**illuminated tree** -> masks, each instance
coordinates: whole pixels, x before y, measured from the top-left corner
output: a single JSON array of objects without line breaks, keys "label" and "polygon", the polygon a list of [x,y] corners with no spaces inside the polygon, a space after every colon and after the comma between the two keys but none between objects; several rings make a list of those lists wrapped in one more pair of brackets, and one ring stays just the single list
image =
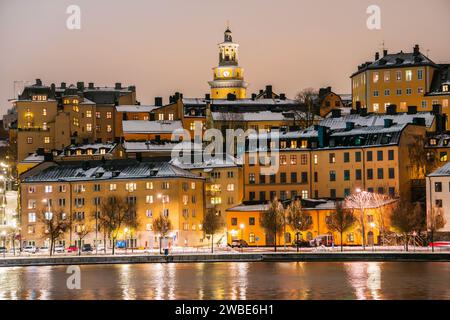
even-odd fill
[{"label": "illuminated tree", "polygon": [[[310,214],[301,209],[302,208],[300,200],[295,200],[288,206],[287,211],[287,220],[290,227],[294,230],[296,234],[298,234],[303,231],[309,230],[312,225],[312,220]],[[297,251],[299,250],[298,243],[296,240]]]},{"label": "illuminated tree", "polygon": [[423,228],[424,220],[424,216],[423,211],[419,203],[413,204],[408,201],[402,200],[393,208],[391,216],[391,224],[397,231],[401,233],[404,238],[404,242],[405,250],[408,251],[408,246],[411,234]]},{"label": "illuminated tree", "polygon": [[373,202],[373,194],[366,191],[363,191],[359,189],[356,192],[349,196],[345,199],[347,207],[358,209],[359,213],[358,217],[358,221],[361,229],[362,239],[363,250],[365,250],[366,243],[365,228],[365,210],[370,207]]},{"label": "illuminated tree", "polygon": [[444,227],[446,223],[446,220],[443,213],[443,209],[439,207],[440,208],[434,208],[430,209],[427,215],[427,228],[429,232],[430,238],[430,240],[432,244],[432,252],[434,252],[434,237],[436,232]]},{"label": "illuminated tree", "polygon": [[354,224],[357,220],[352,210],[344,207],[344,202],[338,201],[335,205],[335,211],[331,214],[329,218],[326,222],[328,229],[333,232],[337,232],[340,234],[341,248],[341,253],[343,250],[343,233],[350,229]]},{"label": "illuminated tree", "polygon": [[67,218],[65,213],[61,210],[55,212],[50,208],[39,210],[38,215],[38,220],[43,224],[44,228],[44,237],[49,237],[50,241],[50,246],[49,251],[51,257],[53,254],[55,245],[55,241],[63,235],[66,231],[70,230],[71,226],[70,219]]},{"label": "illuminated tree", "polygon": [[267,232],[273,235],[274,239],[274,251],[277,251],[277,237],[282,230],[285,220],[284,216],[285,212],[283,206],[279,200],[275,197],[269,204],[269,209],[261,214],[261,220],[260,224]]}]

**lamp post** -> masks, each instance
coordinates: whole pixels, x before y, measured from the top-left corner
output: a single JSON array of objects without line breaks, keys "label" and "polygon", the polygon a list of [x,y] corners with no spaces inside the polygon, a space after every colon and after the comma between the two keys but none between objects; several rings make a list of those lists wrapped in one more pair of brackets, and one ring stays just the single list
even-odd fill
[{"label": "lamp post", "polygon": [[[240,225],[241,232],[241,241],[242,239],[243,241],[244,239],[244,230],[245,226],[242,222]],[[241,248],[241,252],[243,252],[243,246],[242,240],[241,242],[240,244]]]}]

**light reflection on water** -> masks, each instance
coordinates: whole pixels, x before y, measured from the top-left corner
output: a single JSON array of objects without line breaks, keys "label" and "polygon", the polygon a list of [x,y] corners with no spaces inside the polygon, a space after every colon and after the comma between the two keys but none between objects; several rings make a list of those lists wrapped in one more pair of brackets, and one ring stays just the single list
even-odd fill
[{"label": "light reflection on water", "polygon": [[297,299],[301,300],[314,299],[450,299],[450,263],[374,262],[327,263],[323,262],[261,263],[236,262],[232,263],[160,264],[111,265],[91,265],[81,266],[81,290],[69,290],[66,286],[67,275],[65,266],[45,267],[16,267],[0,268],[0,300],[16,299],[219,299],[241,300],[246,299]]}]

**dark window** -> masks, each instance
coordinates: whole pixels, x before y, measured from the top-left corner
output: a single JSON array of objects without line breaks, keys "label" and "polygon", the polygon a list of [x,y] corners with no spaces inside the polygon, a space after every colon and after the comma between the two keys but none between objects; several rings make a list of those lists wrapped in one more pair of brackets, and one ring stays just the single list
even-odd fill
[{"label": "dark window", "polygon": [[255,224],[255,218],[253,217],[249,217],[249,225],[250,225],[254,226]]},{"label": "dark window", "polygon": [[330,171],[329,174],[329,180],[332,181],[336,181],[336,172],[334,171]]},{"label": "dark window", "polygon": [[286,183],[287,181],[286,174],[287,173],[283,172],[281,173],[280,174],[280,183]]},{"label": "dark window", "polygon": [[389,168],[388,170],[389,174],[388,172],[389,175],[389,179],[394,179],[395,177],[395,169],[393,168]]},{"label": "dark window", "polygon": [[237,218],[231,218],[231,225],[236,226],[237,226]]},{"label": "dark window", "polygon": [[255,198],[255,192],[249,192],[249,197],[250,201],[253,201]]},{"label": "dark window", "polygon": [[367,169],[367,178],[368,180],[372,180],[373,178],[373,169]]},{"label": "dark window", "polygon": [[274,174],[270,175],[270,182],[271,184],[275,184],[276,182],[276,178]]},{"label": "dark window", "polygon": [[440,182],[435,182],[435,192],[442,192],[442,183]]},{"label": "dark window", "polygon": [[274,191],[270,191],[270,200],[273,200],[276,196],[276,192]]},{"label": "dark window", "polygon": [[344,179],[345,181],[349,181],[350,179],[350,170],[344,170]]},{"label": "dark window", "polygon": [[383,187],[379,187],[378,189],[378,193],[380,194],[384,194],[384,188]]},{"label": "dark window", "polygon": [[359,151],[355,153],[355,161],[357,162],[361,162],[361,151],[360,153]]},{"label": "dark window", "polygon": [[372,151],[367,151],[367,161],[372,161],[373,159],[373,155]]},{"label": "dark window", "polygon": [[392,197],[396,196],[395,195],[395,188],[393,187],[389,187],[389,195]]},{"label": "dark window", "polygon": [[336,189],[330,189],[330,197],[331,199],[335,199],[336,197]]},{"label": "dark window", "polygon": [[357,180],[361,180],[362,178],[362,174],[361,169],[356,169],[355,172],[355,179]]},{"label": "dark window", "polygon": [[264,191],[260,191],[259,195],[260,199],[260,201],[265,201],[266,199],[266,192]]},{"label": "dark window", "polygon": [[266,175],[260,174],[259,177],[260,184],[265,184],[266,182]]},{"label": "dark window", "polygon": [[388,150],[388,160],[392,161],[393,159],[394,161],[394,150]]},{"label": "dark window", "polygon": [[442,208],[443,204],[443,201],[440,199],[436,199],[435,202],[435,206],[439,208]]},{"label": "dark window", "polygon": [[291,183],[297,183],[297,173],[295,172],[291,172]]},{"label": "dark window", "polygon": [[350,189],[346,188],[345,190],[344,188],[344,195],[345,197],[350,196]]},{"label": "dark window", "polygon": [[316,182],[317,184],[318,180],[318,172],[314,172],[314,182]]},{"label": "dark window", "polygon": [[368,190],[369,193],[373,193],[374,191],[375,190],[371,187],[369,187]]},{"label": "dark window", "polygon": [[346,163],[350,162],[350,154],[349,152],[345,152],[344,155],[344,162]]},{"label": "dark window", "polygon": [[378,167],[377,172],[378,179],[383,179],[384,177],[384,172],[383,168],[379,168]]},{"label": "dark window", "polygon": [[377,152],[377,160],[379,161],[383,161],[383,152],[384,151],[380,150],[378,151]]},{"label": "dark window", "polygon": [[302,172],[301,175],[301,182],[303,183],[307,183],[308,181],[308,173],[306,172]]}]

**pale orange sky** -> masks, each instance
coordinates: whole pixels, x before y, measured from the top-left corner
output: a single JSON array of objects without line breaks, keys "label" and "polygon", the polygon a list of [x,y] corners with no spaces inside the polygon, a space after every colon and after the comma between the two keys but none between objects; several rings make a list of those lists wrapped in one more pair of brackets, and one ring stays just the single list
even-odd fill
[{"label": "pale orange sky", "polygon": [[[349,75],[356,70],[358,64],[373,59],[375,51],[380,51],[383,40],[390,51],[410,51],[415,43],[420,44],[422,52],[429,50],[430,57],[437,63],[450,63],[450,0],[249,0],[71,0],[0,0],[0,111],[4,112],[9,106],[7,99],[12,97],[14,80],[33,80],[40,77],[46,84],[64,81],[71,84],[77,81],[94,82],[99,85],[111,85],[115,82],[136,85],[139,100],[143,103],[153,103],[154,96],[163,96],[166,103],[169,95],[178,90],[188,97],[201,97],[210,90],[206,82],[212,78],[211,68],[217,64],[217,43],[222,42],[226,21],[230,20],[234,41],[240,43],[240,65],[245,68],[246,80],[250,83],[248,95],[271,83],[276,92],[284,92],[290,97],[305,87],[332,86],[336,93],[351,93]],[[66,7],[74,3],[81,7],[82,19],[81,31],[73,31],[66,29]],[[382,30],[371,31],[366,28],[366,8],[373,4],[381,6]]]}]

